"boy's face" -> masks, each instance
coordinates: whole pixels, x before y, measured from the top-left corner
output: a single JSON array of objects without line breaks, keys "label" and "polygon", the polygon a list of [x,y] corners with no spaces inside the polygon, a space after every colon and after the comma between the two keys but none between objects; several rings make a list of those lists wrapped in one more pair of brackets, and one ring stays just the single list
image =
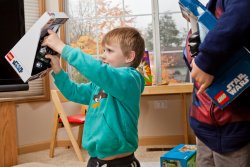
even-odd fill
[{"label": "boy's face", "polygon": [[129,66],[129,64],[127,58],[123,53],[119,44],[112,42],[114,43],[106,44],[104,46],[104,53],[100,56],[103,63],[109,64],[110,65],[114,67],[125,67]]}]

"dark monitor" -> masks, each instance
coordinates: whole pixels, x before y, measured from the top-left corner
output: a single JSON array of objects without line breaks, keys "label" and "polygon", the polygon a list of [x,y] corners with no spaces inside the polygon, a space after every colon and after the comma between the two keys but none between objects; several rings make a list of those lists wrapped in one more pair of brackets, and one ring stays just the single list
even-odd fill
[{"label": "dark monitor", "polygon": [[1,24],[0,25],[0,92],[28,90],[29,88],[28,83],[24,83],[18,75],[9,64],[5,59],[5,56],[14,46],[21,38],[25,33],[24,7],[24,0],[1,0],[0,3],[0,13],[1,21],[0,19]]}]

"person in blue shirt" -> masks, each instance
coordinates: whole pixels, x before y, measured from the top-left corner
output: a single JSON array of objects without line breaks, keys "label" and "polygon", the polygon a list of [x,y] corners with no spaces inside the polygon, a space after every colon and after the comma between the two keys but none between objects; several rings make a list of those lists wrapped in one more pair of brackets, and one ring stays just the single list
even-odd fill
[{"label": "person in blue shirt", "polygon": [[[214,104],[205,92],[206,88],[213,82],[216,73],[223,63],[229,60],[231,56],[235,55],[234,53],[244,46],[249,50],[250,46],[250,0],[209,0],[207,7],[214,15],[217,19],[217,22],[213,30],[209,31],[204,40],[199,46],[197,55],[192,59],[189,55],[188,59],[191,65],[191,75],[194,80],[193,100],[190,115],[190,124],[197,138],[197,167],[249,167],[250,165],[250,88],[246,89],[243,93],[225,108],[222,110]],[[188,44],[186,49],[188,50]]]},{"label": "person in blue shirt", "polygon": [[68,45],[64,44],[54,32],[50,30],[48,31],[49,35],[44,41],[42,45],[49,47],[61,55],[61,57],[74,67],[91,82],[78,84],[69,79],[69,75],[61,68],[58,56],[46,55],[46,58],[51,59],[51,65],[53,70],[52,75],[58,88],[67,99],[81,104],[85,104],[89,106],[86,115],[82,145],[88,152],[90,156],[87,167],[99,167],[103,166],[110,167],[140,167],[139,161],[135,158],[134,153],[138,146],[138,122],[140,111],[140,98],[144,88],[144,78],[136,69],[140,63],[145,50],[144,40],[139,32],[135,28],[129,27],[124,27],[113,29],[104,36],[102,43],[105,52],[100,57],[100,61],[83,52],[78,48],[73,48]]}]

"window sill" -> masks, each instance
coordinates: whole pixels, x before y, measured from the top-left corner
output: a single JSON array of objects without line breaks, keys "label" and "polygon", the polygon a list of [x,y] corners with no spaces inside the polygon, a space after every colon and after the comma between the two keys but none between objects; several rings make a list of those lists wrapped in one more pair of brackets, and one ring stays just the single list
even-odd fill
[{"label": "window sill", "polygon": [[173,94],[188,93],[192,93],[193,89],[193,83],[182,83],[180,84],[176,84],[162,85],[146,86],[145,87],[144,92],[142,93],[143,97],[145,95],[160,95]]}]

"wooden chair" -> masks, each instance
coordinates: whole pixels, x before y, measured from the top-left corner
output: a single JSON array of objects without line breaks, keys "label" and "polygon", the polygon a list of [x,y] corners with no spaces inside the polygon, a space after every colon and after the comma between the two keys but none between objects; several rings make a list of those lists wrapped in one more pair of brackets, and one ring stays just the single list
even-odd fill
[{"label": "wooden chair", "polygon": [[[69,102],[61,93],[60,91],[56,90],[51,90],[51,94],[52,100],[53,103],[55,108],[54,117],[54,123],[52,131],[52,135],[50,145],[50,153],[49,155],[52,159],[54,156],[54,150],[56,145],[57,139],[57,133],[58,129],[64,127],[67,133],[73,147],[76,153],[79,160],[83,162],[83,159],[81,151],[81,145],[83,132],[83,128],[85,120],[85,114],[87,110],[87,106],[83,105],[81,110],[81,114],[71,115],[67,116],[63,108],[63,107],[62,103]],[[78,136],[76,140],[72,132],[71,127],[75,127],[73,126],[79,126]]]}]

